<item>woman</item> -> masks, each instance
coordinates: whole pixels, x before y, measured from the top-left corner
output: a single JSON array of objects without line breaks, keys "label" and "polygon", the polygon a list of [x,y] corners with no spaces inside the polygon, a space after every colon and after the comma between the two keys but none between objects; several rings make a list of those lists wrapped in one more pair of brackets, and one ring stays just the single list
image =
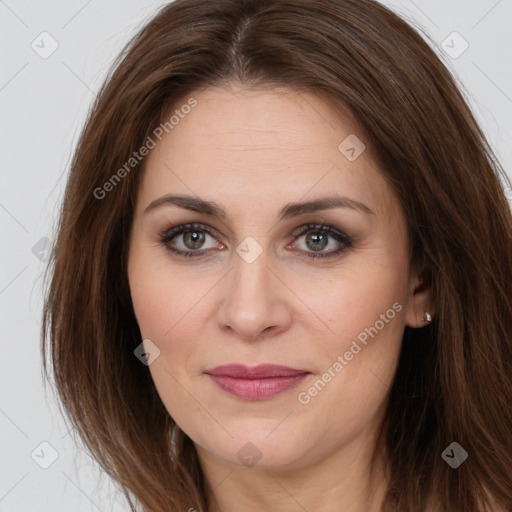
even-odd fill
[{"label": "woman", "polygon": [[57,389],[68,415],[93,456],[120,485],[133,511],[138,503],[147,511],[313,510],[318,511],[503,511],[512,509],[512,339],[512,303],[508,285],[512,278],[512,217],[499,175],[507,179],[450,75],[421,36],[388,9],[371,0],[218,0],[177,0],[162,9],[129,44],[97,97],[74,155],[53,255],[43,322],[44,355],[51,358]]}]

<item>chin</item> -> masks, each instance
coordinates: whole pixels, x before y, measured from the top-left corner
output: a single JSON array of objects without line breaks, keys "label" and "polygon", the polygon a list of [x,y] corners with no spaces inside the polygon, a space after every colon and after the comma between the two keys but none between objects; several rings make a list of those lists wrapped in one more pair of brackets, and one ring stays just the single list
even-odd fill
[{"label": "chin", "polygon": [[[272,419],[253,423],[245,428],[239,428],[236,432],[228,428],[233,435],[233,439],[228,435],[216,440],[210,437],[204,442],[198,442],[202,449],[208,452],[213,457],[222,459],[228,463],[242,467],[273,470],[293,470],[306,463],[307,454],[313,448],[304,445],[304,435],[293,435],[305,431],[298,429],[292,431],[284,429],[277,436],[277,430],[269,435],[279,422]],[[269,429],[269,422],[274,426]]]}]

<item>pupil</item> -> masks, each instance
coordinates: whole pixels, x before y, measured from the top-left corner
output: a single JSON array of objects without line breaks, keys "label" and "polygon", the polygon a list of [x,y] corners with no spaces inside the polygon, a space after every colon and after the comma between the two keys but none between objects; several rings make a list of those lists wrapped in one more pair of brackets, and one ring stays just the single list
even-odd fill
[{"label": "pupil", "polygon": [[[310,249],[315,251],[319,251],[325,248],[327,244],[327,238],[325,234],[317,233],[309,233],[306,238],[306,243]],[[196,249],[200,247],[204,242],[204,233],[195,231],[189,231],[184,234],[185,245],[189,248]]]},{"label": "pupil", "polygon": [[[315,251],[321,250],[325,248],[327,244],[327,238],[324,234],[318,233],[311,233],[307,236],[306,241],[306,243],[310,249],[314,250]],[[320,247],[311,247],[310,245],[310,241],[314,244],[320,244]]]},{"label": "pupil", "polygon": [[[189,231],[184,234],[184,238],[185,244],[188,248],[195,249],[199,248],[204,242],[204,233],[193,231]],[[190,243],[188,243],[189,241],[190,239]]]}]

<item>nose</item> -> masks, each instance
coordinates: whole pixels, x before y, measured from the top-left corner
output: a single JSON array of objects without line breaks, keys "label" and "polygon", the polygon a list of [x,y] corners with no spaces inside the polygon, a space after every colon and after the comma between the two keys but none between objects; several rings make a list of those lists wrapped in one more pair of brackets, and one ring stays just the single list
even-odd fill
[{"label": "nose", "polygon": [[250,264],[237,255],[234,259],[234,268],[226,277],[226,281],[223,288],[223,300],[218,311],[218,326],[225,331],[229,331],[238,338],[247,341],[262,339],[282,333],[290,327],[292,319],[292,309],[287,302],[287,289],[281,280],[276,277],[276,272],[268,266],[268,262],[264,252],[254,261]]}]

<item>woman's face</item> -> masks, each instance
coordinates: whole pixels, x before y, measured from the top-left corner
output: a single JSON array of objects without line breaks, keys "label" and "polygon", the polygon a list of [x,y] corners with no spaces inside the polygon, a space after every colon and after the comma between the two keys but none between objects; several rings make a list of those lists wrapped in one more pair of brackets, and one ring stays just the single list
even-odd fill
[{"label": "woman's face", "polygon": [[[150,150],[137,199],[129,252],[129,282],[136,317],[148,352],[158,355],[148,367],[167,412],[194,442],[202,459],[265,468],[294,468],[318,462],[341,450],[367,446],[381,423],[390,386],[395,373],[405,324],[418,328],[427,303],[426,292],[419,290],[420,279],[409,267],[406,221],[396,198],[372,160],[369,147],[364,150],[365,137],[356,124],[313,95],[285,90],[208,88],[191,95],[197,102],[193,108],[177,108],[180,114]],[[220,369],[217,378],[208,373],[218,366],[229,365],[281,365],[297,370],[294,375],[252,378]],[[174,236],[170,228],[195,223]],[[171,200],[171,196],[187,196],[188,201]],[[321,206],[328,197],[333,204]]]}]

